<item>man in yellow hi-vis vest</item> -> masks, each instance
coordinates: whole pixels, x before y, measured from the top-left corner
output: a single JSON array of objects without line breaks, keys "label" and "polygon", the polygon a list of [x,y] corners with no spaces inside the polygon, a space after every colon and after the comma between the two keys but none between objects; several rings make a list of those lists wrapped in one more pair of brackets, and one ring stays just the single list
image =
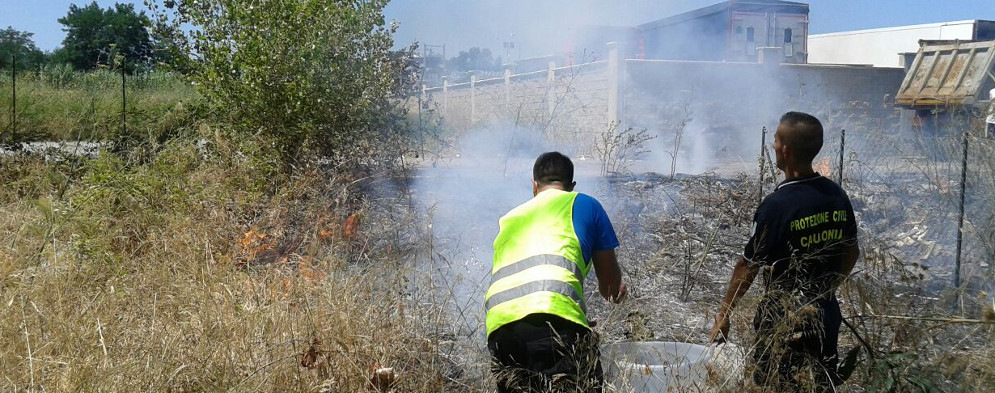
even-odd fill
[{"label": "man in yellow hi-vis vest", "polygon": [[532,185],[534,197],[513,209],[500,219],[500,231],[494,242],[494,257],[490,285],[485,297],[487,339],[499,392],[600,392],[603,384],[597,339],[587,320],[583,286],[584,279],[593,265],[597,277],[600,295],[615,303],[622,301],[627,291],[614,250],[618,245],[616,234],[604,209],[597,200],[587,195],[574,192],[573,165],[569,158],[558,152],[547,152],[539,156],[534,164]]}]

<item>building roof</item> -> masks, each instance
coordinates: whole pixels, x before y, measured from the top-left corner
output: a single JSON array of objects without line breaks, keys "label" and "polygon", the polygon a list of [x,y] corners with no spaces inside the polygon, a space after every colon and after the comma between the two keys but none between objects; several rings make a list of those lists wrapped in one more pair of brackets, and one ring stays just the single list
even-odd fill
[{"label": "building roof", "polygon": [[709,6],[639,25],[638,28],[642,30],[651,30],[722,12],[731,9],[738,12],[754,12],[759,11],[768,12],[772,11],[797,14],[808,14],[809,10],[809,5],[805,3],[777,0],[729,0]]},{"label": "building roof", "polygon": [[856,35],[881,32],[896,31],[912,30],[916,29],[970,24],[974,24],[980,22],[990,22],[992,21],[980,20],[959,20],[961,21],[956,21],[932,23],[911,25],[898,26],[857,30],[837,32],[817,34],[810,35],[810,38],[827,37],[839,36]]}]

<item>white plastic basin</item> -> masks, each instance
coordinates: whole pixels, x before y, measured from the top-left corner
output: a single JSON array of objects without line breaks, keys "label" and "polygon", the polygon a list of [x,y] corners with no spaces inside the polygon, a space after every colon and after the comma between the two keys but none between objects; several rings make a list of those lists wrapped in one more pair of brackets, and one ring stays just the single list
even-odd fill
[{"label": "white plastic basin", "polygon": [[612,383],[621,392],[670,392],[695,391],[704,386],[707,373],[706,366],[711,356],[711,348],[696,344],[677,342],[620,342],[605,345],[602,349],[602,362],[606,372],[606,380]]}]

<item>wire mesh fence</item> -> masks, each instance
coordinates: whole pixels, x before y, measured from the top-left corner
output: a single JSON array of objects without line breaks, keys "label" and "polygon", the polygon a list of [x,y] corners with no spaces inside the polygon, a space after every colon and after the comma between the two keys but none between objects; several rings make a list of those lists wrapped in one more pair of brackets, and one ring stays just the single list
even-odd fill
[{"label": "wire mesh fence", "polygon": [[190,115],[191,108],[183,105],[195,95],[194,88],[177,75],[161,71],[150,71],[133,74],[124,73],[122,69],[79,72],[64,64],[60,65],[48,64],[35,69],[24,70],[8,67],[0,78],[0,139],[0,143],[10,148],[22,148],[37,149],[44,142],[72,141],[113,142],[132,139],[162,140],[164,135],[176,132],[180,123]]}]

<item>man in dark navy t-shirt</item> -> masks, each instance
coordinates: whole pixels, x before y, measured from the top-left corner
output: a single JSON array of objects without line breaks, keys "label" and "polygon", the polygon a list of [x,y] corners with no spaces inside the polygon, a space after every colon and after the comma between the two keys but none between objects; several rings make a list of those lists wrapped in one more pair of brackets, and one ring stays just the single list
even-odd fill
[{"label": "man in dark navy t-shirt", "polygon": [[842,317],[834,291],[853,268],[859,255],[856,221],[850,201],[841,187],[813,170],[812,161],[821,149],[823,142],[823,129],[818,119],[805,113],[789,112],[783,115],[774,136],[773,148],[777,166],[786,177],[756,210],[750,238],[737,264],[710,335],[712,342],[724,342],[729,332],[729,315],[736,302],[748,289],[760,270],[764,272],[765,289],[754,319],[757,340],[753,350],[755,362],[754,381],[761,385],[789,391],[832,391],[841,381],[837,374],[837,340]]}]

